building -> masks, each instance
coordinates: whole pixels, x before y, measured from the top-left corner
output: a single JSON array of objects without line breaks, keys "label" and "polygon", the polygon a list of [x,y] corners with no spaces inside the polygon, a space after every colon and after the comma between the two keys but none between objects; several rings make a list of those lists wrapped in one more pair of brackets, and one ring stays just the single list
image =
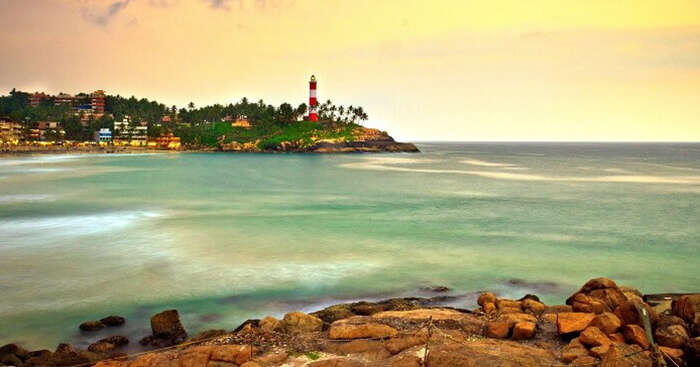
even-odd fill
[{"label": "building", "polygon": [[104,115],[105,111],[105,94],[103,90],[97,90],[91,94],[91,107],[94,114],[99,115]]},{"label": "building", "polygon": [[235,119],[235,121],[231,123],[232,128],[233,127],[242,127],[247,129],[251,129],[251,125],[247,117],[248,116],[239,116],[239,117]]},{"label": "building", "polygon": [[115,121],[114,126],[113,142],[125,145],[127,144],[137,146],[145,146],[148,142],[148,127],[142,124],[138,124],[132,123],[130,116],[125,116],[124,120],[119,122]]},{"label": "building", "polygon": [[49,97],[49,96],[42,92],[41,93],[37,92],[35,92],[29,96],[29,102],[30,106],[35,108],[39,106],[42,100],[50,98]]},{"label": "building", "polygon": [[154,139],[150,140],[148,145],[163,149],[179,149],[181,146],[181,142],[180,137],[176,137],[173,133],[167,133],[160,136]]},{"label": "building", "polygon": [[33,140],[39,140],[43,141],[48,140],[58,140],[62,139],[66,132],[61,128],[61,124],[57,122],[45,121],[41,121],[36,123],[35,128],[30,130],[30,138]]},{"label": "building", "polygon": [[96,134],[96,141],[101,144],[107,144],[112,142],[112,132],[110,129],[106,128],[101,128]]},{"label": "building", "polygon": [[309,120],[314,122],[318,121],[317,108],[317,83],[316,79],[314,75],[312,75],[309,84],[310,89],[309,106]]},{"label": "building", "polygon": [[58,95],[54,97],[54,104],[57,106],[62,105],[66,105],[70,107],[72,110],[74,107],[75,97],[71,95],[64,93],[59,93]]},{"label": "building", "polygon": [[0,119],[0,144],[5,143],[11,143],[16,144],[23,139],[23,129],[22,125],[5,119]]}]

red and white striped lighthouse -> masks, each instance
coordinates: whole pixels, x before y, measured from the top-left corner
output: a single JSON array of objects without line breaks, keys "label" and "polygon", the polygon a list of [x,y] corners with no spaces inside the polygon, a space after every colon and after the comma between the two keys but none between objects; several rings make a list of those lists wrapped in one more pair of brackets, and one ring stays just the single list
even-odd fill
[{"label": "red and white striped lighthouse", "polygon": [[310,89],[309,104],[309,120],[313,122],[318,121],[317,108],[318,103],[317,100],[317,84],[316,79],[314,75],[312,75],[309,84]]}]

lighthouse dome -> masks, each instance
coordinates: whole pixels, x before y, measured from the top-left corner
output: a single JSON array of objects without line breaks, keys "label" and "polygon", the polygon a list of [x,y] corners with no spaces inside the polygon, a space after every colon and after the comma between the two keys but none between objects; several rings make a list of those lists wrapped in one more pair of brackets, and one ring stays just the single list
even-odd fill
[{"label": "lighthouse dome", "polygon": [[316,79],[315,75],[312,75],[311,77],[311,81],[316,81]]}]

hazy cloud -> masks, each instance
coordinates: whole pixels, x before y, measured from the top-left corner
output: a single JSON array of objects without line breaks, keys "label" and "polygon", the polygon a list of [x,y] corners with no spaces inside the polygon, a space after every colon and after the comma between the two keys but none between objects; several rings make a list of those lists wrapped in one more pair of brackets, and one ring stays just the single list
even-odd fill
[{"label": "hazy cloud", "polygon": [[226,9],[230,8],[228,6],[231,1],[232,0],[203,0],[206,2],[213,8],[222,9]]},{"label": "hazy cloud", "polygon": [[113,18],[127,7],[132,0],[120,0],[112,2],[105,10],[96,13],[93,9],[86,6],[82,7],[83,17],[89,21],[101,26],[107,26]]}]

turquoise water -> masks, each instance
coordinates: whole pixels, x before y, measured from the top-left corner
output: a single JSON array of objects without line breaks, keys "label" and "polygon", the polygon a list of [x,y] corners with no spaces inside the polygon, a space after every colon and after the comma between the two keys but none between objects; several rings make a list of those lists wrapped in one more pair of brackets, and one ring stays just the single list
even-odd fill
[{"label": "turquoise water", "polygon": [[209,328],[234,329],[242,320],[298,310],[310,311],[338,301],[428,294],[421,286],[449,285],[455,306],[474,307],[474,292],[488,288],[511,298],[534,292],[550,303],[560,303],[587,279],[604,275],[648,293],[700,291],[700,144],[419,144],[420,154],[287,155],[182,153],[178,154],[17,156],[0,158],[0,344],[19,341],[33,348],[53,347],[62,340],[83,345],[100,336],[81,335],[76,326],[82,321],[119,313],[129,319],[126,327],[117,331],[136,338],[148,334],[148,317],[164,308],[178,308],[190,333]]}]

